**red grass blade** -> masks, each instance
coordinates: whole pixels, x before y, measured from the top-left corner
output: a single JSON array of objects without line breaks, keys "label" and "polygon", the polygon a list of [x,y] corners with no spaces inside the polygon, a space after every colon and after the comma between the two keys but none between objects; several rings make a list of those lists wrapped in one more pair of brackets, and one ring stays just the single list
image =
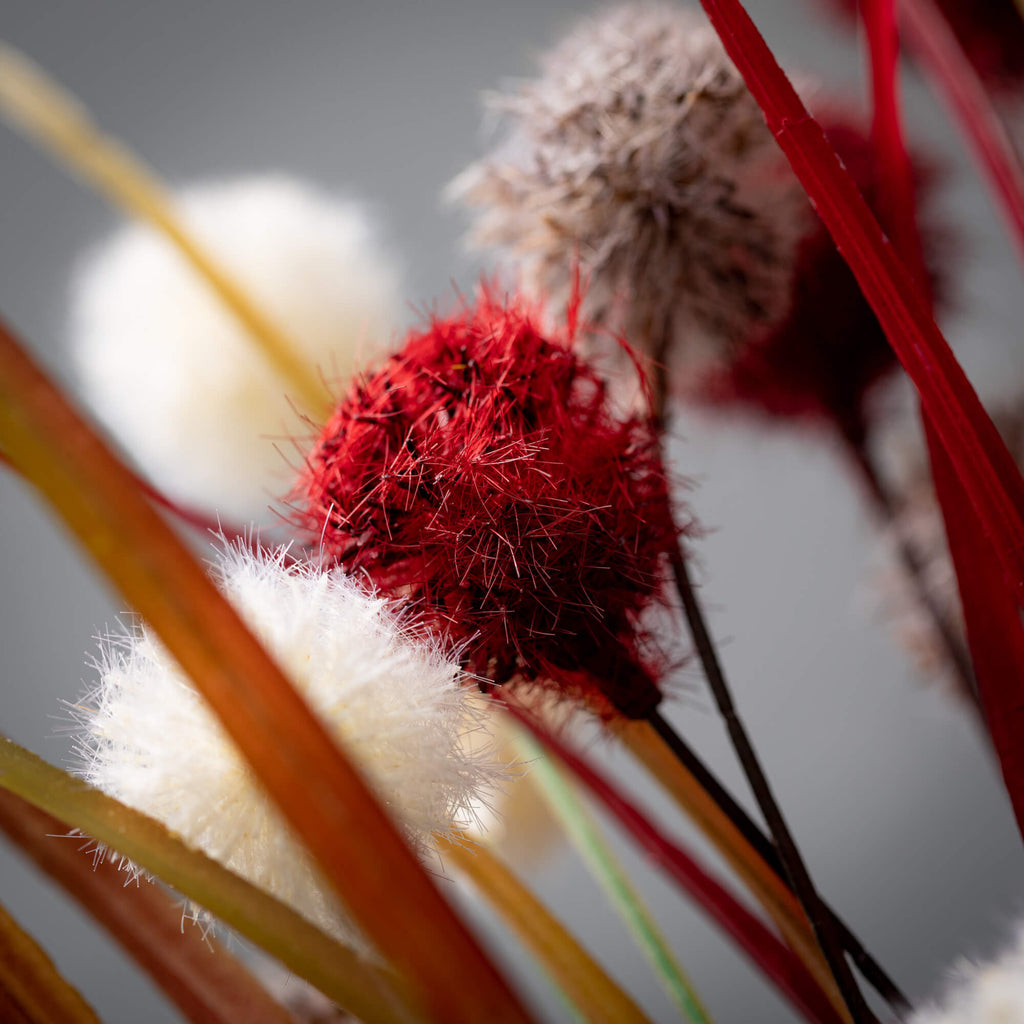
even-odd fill
[{"label": "red grass blade", "polygon": [[1001,207],[1020,258],[1024,262],[1024,170],[1005,128],[974,68],[966,57],[952,30],[933,0],[900,0],[900,21],[906,40],[953,115],[984,173],[995,198]]},{"label": "red grass blade", "polygon": [[529,1015],[426,873],[347,756],[336,745],[184,545],[150,505],[135,480],[5,329],[0,325],[0,447],[49,502],[123,596],[148,621],[202,693],[367,936],[408,981],[416,1000],[436,1021],[528,1022]]},{"label": "red grass blade", "polygon": [[920,287],[926,292],[928,279],[916,217],[916,202],[913,170],[907,149],[902,123],[897,74],[899,47],[893,0],[861,0],[859,7],[865,27],[870,59],[873,113],[872,136],[882,178],[886,185],[881,198],[883,214],[881,221],[911,273],[915,276]]},{"label": "red grass blade", "polygon": [[[923,415],[936,492],[942,510],[957,577],[979,693],[1020,829],[1024,832],[1024,758],[1016,725],[1024,700],[1024,629],[1015,601],[984,538],[966,494],[937,438],[928,414]],[[890,187],[889,228],[912,273],[921,284],[927,279],[914,213],[912,172],[902,129],[897,74],[897,33],[893,0],[864,0],[862,8],[871,58],[874,107],[875,140],[880,162]]]},{"label": "red grass blade", "polygon": [[842,1020],[814,979],[793,952],[755,916],[738,902],[726,888],[709,874],[681,847],[669,839],[616,787],[586,761],[504,693],[491,690],[491,696],[498,701],[551,753],[561,760],[621,823],[626,830],[645,850],[736,943],[790,1001],[807,1020],[821,1024],[839,1024]]},{"label": "red grass blade", "polygon": [[1024,598],[1024,479],[933,319],[924,296],[892,248],[817,122],[811,117],[738,0],[701,0],[703,7],[766,117],[768,124],[882,324],[894,350],[914,384],[956,472],[974,506],[1004,574],[1020,601]]},{"label": "red grass blade", "polygon": [[[984,548],[977,550],[976,522],[970,508],[955,500],[943,506],[950,550],[957,572],[969,645],[972,653],[981,704],[1020,831],[1024,834],[1024,665],[1024,631],[1019,610],[990,551]],[[933,459],[933,473],[938,494],[959,482],[943,480],[943,468],[949,476],[948,463]]]}]

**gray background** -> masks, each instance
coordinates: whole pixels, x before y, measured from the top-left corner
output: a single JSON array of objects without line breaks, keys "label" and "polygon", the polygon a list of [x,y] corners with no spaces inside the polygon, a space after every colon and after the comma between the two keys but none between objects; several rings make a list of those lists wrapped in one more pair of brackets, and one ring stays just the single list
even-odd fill
[{"label": "gray background", "polygon": [[[701,578],[738,700],[821,888],[914,997],[932,991],[958,954],[992,952],[1023,907],[1021,844],[989,759],[968,720],[936,691],[923,686],[885,636],[857,607],[874,536],[858,492],[823,439],[760,426],[684,421],[674,453],[679,470],[693,479],[692,505],[710,531],[699,547]],[[225,173],[283,169],[375,203],[408,272],[408,298],[417,303],[449,295],[449,281],[470,287],[477,267],[457,244],[463,222],[437,198],[443,185],[481,150],[478,93],[534,69],[533,61],[587,4],[482,0],[335,2],[26,2],[3,0],[0,34],[23,48],[79,93],[109,130],[124,137],[174,183]],[[60,701],[79,692],[91,639],[121,608],[39,506],[16,481],[0,476],[0,648],[4,699],[0,729],[51,759],[65,758],[67,740],[54,732]],[[67,283],[76,259],[117,217],[29,146],[0,127],[0,309],[58,375],[68,374],[62,351]],[[1011,387],[1023,370],[1013,345],[1024,293],[1008,248],[970,171],[957,164],[949,200],[962,229],[959,305],[948,332],[984,394]],[[0,898],[40,939],[106,1020],[164,1022],[178,1019],[81,915],[5,848],[0,847]],[[784,1022],[793,1016],[752,970],[658,876],[631,862],[718,1021]],[[539,887],[658,1020],[673,1020],[670,1008],[570,855],[563,854],[532,870]],[[749,7],[779,53],[798,66],[858,90],[860,57],[805,0],[760,0]],[[738,789],[740,780],[695,672],[670,710],[676,721]],[[941,117],[914,82],[909,99],[915,130],[950,149]],[[546,1020],[562,1014],[536,978],[524,974]],[[653,794],[645,798],[681,836],[688,830]],[[528,971],[510,939],[494,939],[519,972]]]}]

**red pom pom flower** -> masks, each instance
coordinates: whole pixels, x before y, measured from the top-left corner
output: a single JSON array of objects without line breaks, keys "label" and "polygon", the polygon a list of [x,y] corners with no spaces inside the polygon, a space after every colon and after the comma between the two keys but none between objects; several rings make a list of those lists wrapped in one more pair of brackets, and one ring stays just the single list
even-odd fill
[{"label": "red pom pom flower", "polygon": [[596,710],[644,718],[661,700],[657,680],[665,664],[640,621],[662,598],[666,555],[677,541],[656,431],[646,418],[615,416],[599,376],[572,350],[573,325],[551,338],[540,331],[536,312],[518,299],[502,304],[484,289],[478,301],[409,335],[403,348],[372,375],[354,385],[331,418],[309,458],[300,488],[305,528],[321,539],[325,553],[353,571],[363,571],[384,592],[408,597],[464,648],[467,668],[492,682],[535,681],[585,701]]}]

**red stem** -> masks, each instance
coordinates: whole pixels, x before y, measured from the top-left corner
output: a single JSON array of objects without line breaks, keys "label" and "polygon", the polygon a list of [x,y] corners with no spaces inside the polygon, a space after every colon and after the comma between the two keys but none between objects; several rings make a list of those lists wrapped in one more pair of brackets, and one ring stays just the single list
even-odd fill
[{"label": "red stem", "polygon": [[768,124],[879,319],[896,354],[914,384],[959,477],[974,506],[1005,575],[1020,601],[1024,595],[1024,484],[1018,468],[930,314],[927,301],[896,254],[819,125],[807,111],[738,0],[701,0],[727,51],[765,115]]},{"label": "red stem", "polygon": [[1002,209],[1020,258],[1024,263],[1024,173],[1014,147],[975,70],[967,58],[949,25],[932,0],[900,0],[900,20],[909,44],[951,112],[989,183],[990,189]]},{"label": "red stem", "polygon": [[535,717],[503,692],[491,690],[490,694],[550,752],[563,762],[621,824],[654,861],[659,864],[750,958],[808,1021],[824,1024],[839,1024],[841,1019],[817,983],[793,952],[678,844],[669,839],[637,808],[635,803],[582,757],[537,721]]}]

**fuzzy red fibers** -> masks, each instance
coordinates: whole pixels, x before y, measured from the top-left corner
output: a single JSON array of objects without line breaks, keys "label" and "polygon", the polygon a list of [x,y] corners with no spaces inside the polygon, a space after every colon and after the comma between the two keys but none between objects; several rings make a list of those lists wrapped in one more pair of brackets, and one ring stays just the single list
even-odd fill
[{"label": "fuzzy red fibers", "polygon": [[370,377],[354,385],[324,429],[302,481],[306,529],[322,539],[325,552],[355,572],[365,572],[383,592],[411,598],[465,650],[466,668],[496,683],[523,680],[555,685],[561,693],[588,701],[597,710],[644,718],[661,699],[656,681],[664,666],[640,626],[641,615],[661,598],[666,554],[677,541],[656,432],[646,420],[614,417],[601,380],[572,350],[572,329],[550,340],[539,331],[536,313],[519,300],[501,304],[484,290],[478,301],[409,335],[403,348]]},{"label": "fuzzy red fibers", "polygon": [[[781,322],[759,337],[752,337],[729,364],[703,378],[687,397],[700,403],[728,406],[739,404],[774,416],[831,421],[855,447],[863,444],[867,428],[866,400],[872,385],[899,366],[883,329],[823,224],[816,222],[816,227],[800,246],[794,274],[789,312]],[[884,200],[873,143],[867,133],[851,123],[825,124],[827,134],[873,211]],[[924,226],[926,253],[933,265],[944,241],[939,231]],[[916,168],[918,207],[927,194],[935,174],[924,167]],[[931,283],[934,292],[942,289],[941,275],[933,268]]]}]

